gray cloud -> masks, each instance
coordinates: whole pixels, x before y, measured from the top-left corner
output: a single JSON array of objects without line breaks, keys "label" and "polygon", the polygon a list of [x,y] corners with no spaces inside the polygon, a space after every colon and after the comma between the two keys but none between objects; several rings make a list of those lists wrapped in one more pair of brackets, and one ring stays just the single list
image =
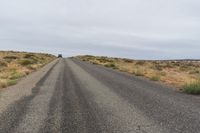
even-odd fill
[{"label": "gray cloud", "polygon": [[197,0],[94,0],[28,0],[30,1],[24,0],[0,0],[0,48],[4,50],[11,50],[49,52],[55,54],[60,53],[64,53],[64,55],[69,56],[80,54],[90,54],[123,57],[146,59],[191,58],[200,58],[199,50],[200,48],[200,13],[200,2]]}]

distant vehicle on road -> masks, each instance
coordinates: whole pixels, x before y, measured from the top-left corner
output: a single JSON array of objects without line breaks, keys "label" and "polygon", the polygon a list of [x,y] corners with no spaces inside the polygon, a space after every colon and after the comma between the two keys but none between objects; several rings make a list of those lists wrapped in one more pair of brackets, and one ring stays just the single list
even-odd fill
[{"label": "distant vehicle on road", "polygon": [[58,54],[58,58],[62,58],[62,54]]}]

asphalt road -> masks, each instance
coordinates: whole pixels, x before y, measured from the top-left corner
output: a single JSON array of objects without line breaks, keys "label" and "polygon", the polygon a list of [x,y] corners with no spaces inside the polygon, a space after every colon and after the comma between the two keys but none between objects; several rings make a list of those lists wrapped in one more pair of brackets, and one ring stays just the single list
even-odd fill
[{"label": "asphalt road", "polygon": [[[23,80],[17,85],[0,92],[0,133],[200,133],[200,97],[189,95],[176,91],[171,88],[140,78],[96,65],[92,65],[88,63],[73,59],[60,59],[51,64],[39,72],[32,75]],[[27,82],[30,86],[25,86]]]}]

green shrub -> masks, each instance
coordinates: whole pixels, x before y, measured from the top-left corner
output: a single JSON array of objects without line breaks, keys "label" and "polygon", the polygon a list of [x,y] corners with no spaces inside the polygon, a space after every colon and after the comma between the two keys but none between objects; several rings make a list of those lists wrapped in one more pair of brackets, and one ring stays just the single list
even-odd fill
[{"label": "green shrub", "polygon": [[144,76],[144,73],[142,71],[138,70],[137,71],[136,70],[134,74],[137,76]]},{"label": "green shrub", "polygon": [[160,76],[159,75],[155,75],[150,78],[152,81],[160,81]]},{"label": "green shrub", "polygon": [[181,66],[181,62],[177,61],[179,62],[175,61],[172,61],[171,63],[174,67],[178,67]]},{"label": "green shrub", "polygon": [[23,56],[25,58],[30,58],[34,57],[34,54],[30,54],[28,53]]},{"label": "green shrub", "polygon": [[26,66],[34,63],[33,60],[25,59],[21,59],[23,60],[19,60],[19,64],[23,66]]},{"label": "green shrub", "polygon": [[188,66],[180,66],[179,70],[182,71],[189,71],[190,69],[190,67]]},{"label": "green shrub", "polygon": [[193,70],[192,70],[188,73],[191,74],[199,74],[200,72],[199,70],[195,69]]},{"label": "green shrub", "polygon": [[116,67],[115,64],[110,64],[110,67]]},{"label": "green shrub", "polygon": [[197,94],[195,95],[200,94],[200,81],[198,81],[188,84],[184,85],[183,87],[183,91],[190,94]]},{"label": "green shrub", "polygon": [[168,74],[165,72],[160,72],[160,76],[166,76]]},{"label": "green shrub", "polygon": [[20,57],[14,56],[6,56],[2,58],[8,63],[12,62],[14,60],[18,59]]},{"label": "green shrub", "polygon": [[111,63],[107,64],[106,64],[103,66],[115,69],[117,69],[117,66],[115,64]]},{"label": "green shrub", "polygon": [[99,63],[95,62],[91,62],[92,64],[97,65]]},{"label": "green shrub", "polygon": [[10,77],[9,79],[13,80],[21,78],[23,75],[19,73],[13,73]]},{"label": "green shrub", "polygon": [[132,63],[134,61],[130,59],[123,59],[124,62],[128,63]]},{"label": "green shrub", "polygon": [[108,64],[103,65],[106,67],[110,67],[110,65]]},{"label": "green shrub", "polygon": [[20,57],[14,56],[6,56],[2,58],[5,59],[10,59],[11,60],[18,59]]},{"label": "green shrub", "polygon": [[163,66],[160,64],[155,64],[154,67],[155,70],[162,71],[163,70]]},{"label": "green shrub", "polygon": [[16,82],[19,80],[16,79],[14,80],[10,80],[7,82],[8,86],[14,85],[18,83]]},{"label": "green shrub", "polygon": [[115,62],[113,60],[106,57],[97,57],[97,59],[95,59],[102,63],[109,63],[107,62],[112,63]]}]

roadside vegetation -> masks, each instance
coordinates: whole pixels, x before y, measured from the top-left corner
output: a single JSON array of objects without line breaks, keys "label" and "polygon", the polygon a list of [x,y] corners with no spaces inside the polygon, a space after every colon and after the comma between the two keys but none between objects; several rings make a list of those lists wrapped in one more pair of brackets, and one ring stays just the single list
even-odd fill
[{"label": "roadside vegetation", "polygon": [[198,94],[200,94],[200,81],[196,81],[188,84],[185,84],[183,87],[184,92],[197,95]]},{"label": "roadside vegetation", "polygon": [[200,61],[153,61],[137,60],[125,59],[117,58],[101,57],[86,55],[84,56],[77,56],[76,58],[80,59],[80,60],[89,62],[93,64],[103,65],[103,66],[119,70],[119,71],[126,72],[132,74],[136,76],[142,76],[147,78],[153,81],[160,81],[165,83],[166,84],[174,86],[179,89],[182,90],[187,93],[196,94],[200,94]]},{"label": "roadside vegetation", "polygon": [[18,80],[32,72],[36,70],[37,70],[45,65],[55,59],[55,56],[49,54],[35,53],[18,52],[8,51],[0,51],[0,89],[11,85],[15,85],[16,84]]}]

